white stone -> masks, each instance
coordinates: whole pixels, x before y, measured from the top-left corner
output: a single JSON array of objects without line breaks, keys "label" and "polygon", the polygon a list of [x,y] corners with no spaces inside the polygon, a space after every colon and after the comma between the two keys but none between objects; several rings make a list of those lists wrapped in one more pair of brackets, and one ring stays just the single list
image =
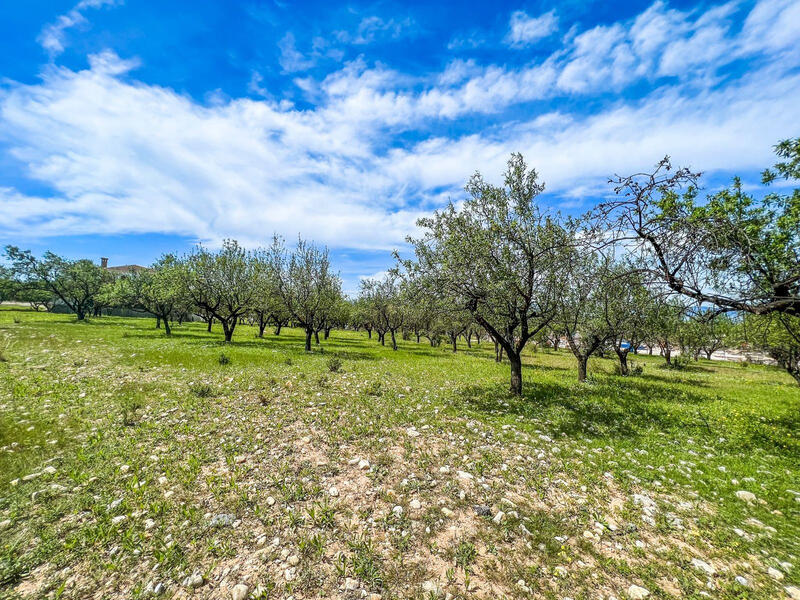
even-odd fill
[{"label": "white stone", "polygon": [[231,600],[246,600],[249,593],[249,587],[245,584],[238,584],[233,587],[231,594]]},{"label": "white stone", "polygon": [[422,587],[423,591],[433,595],[438,596],[442,594],[442,590],[438,583],[432,580],[428,580],[423,583]]},{"label": "white stone", "polygon": [[183,586],[188,588],[193,589],[201,587],[204,583],[204,579],[202,575],[198,573],[195,573],[190,576],[186,577],[183,582]]},{"label": "white stone", "polygon": [[414,510],[418,510],[421,509],[422,505],[420,501],[419,500],[415,498],[414,500],[413,498],[409,504],[410,508]]},{"label": "white stone", "polygon": [[753,502],[757,500],[755,494],[745,490],[740,490],[736,492],[736,497],[744,501],[749,502]]},{"label": "white stone", "polygon": [[783,579],[784,578],[784,574],[780,571],[777,569],[773,567],[769,567],[767,571],[768,575],[774,579],[779,581]]},{"label": "white stone", "polygon": [[793,586],[788,586],[784,588],[787,594],[791,600],[800,600],[800,588]]},{"label": "white stone", "polygon": [[366,459],[360,459],[358,463],[358,468],[362,470],[367,470],[370,468],[370,464],[368,460]]},{"label": "white stone", "polygon": [[691,562],[692,566],[699,570],[703,571],[708,575],[713,575],[715,572],[715,568],[711,565],[706,562],[696,558],[693,558]]},{"label": "white stone", "polygon": [[627,591],[628,597],[632,600],[642,600],[650,595],[650,592],[646,589],[642,587],[635,585],[631,585]]},{"label": "white stone", "polygon": [[355,579],[348,577],[347,577],[345,581],[344,588],[347,591],[353,591],[357,589],[358,589],[358,581]]},{"label": "white stone", "polygon": [[339,489],[335,486],[331,486],[328,491],[329,495],[332,497],[338,497],[339,493]]}]

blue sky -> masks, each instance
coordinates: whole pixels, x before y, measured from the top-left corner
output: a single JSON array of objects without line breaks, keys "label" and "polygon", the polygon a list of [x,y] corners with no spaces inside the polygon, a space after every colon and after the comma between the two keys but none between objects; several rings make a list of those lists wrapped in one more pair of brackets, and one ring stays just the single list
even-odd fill
[{"label": "blue sky", "polygon": [[198,241],[212,245],[229,236],[251,246],[266,244],[274,231],[293,241],[298,234],[328,245],[350,291],[360,278],[384,270],[419,216],[461,196],[463,183],[475,169],[496,181],[510,152],[521,151],[547,184],[546,203],[569,214],[585,211],[609,193],[608,176],[649,168],[666,153],[676,162],[705,172],[704,185],[711,191],[738,173],[755,185],[759,170],[772,163],[772,144],[800,134],[800,0],[712,2],[592,2],[358,3],[246,1],[31,0],[0,3],[0,242],[77,257],[110,256],[112,264],[149,263],[164,251],[185,251]]}]

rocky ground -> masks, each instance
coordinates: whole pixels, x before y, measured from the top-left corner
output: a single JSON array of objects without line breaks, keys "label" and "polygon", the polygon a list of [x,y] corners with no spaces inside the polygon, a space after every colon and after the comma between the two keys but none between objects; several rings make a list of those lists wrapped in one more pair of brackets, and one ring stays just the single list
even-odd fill
[{"label": "rocky ground", "polygon": [[[457,359],[438,350],[414,357],[414,343],[402,359],[351,334],[342,334],[338,369],[329,352],[310,355],[260,340],[232,351],[202,337],[167,340],[122,319],[79,335],[69,327],[8,326],[17,341],[12,359],[1,365],[2,460],[10,477],[0,480],[1,597],[46,598],[401,598],[800,598],[799,538],[800,494],[795,445],[743,448],[719,418],[698,417],[682,430],[647,412],[624,416],[607,389],[608,404],[589,402],[576,384],[563,388],[564,398],[509,397],[498,384],[476,387],[476,373],[503,374],[502,368],[477,352]],[[800,394],[771,384],[765,367],[752,376],[797,409]],[[530,360],[550,366],[556,375],[542,371],[541,387],[557,376],[566,357],[537,355]],[[680,374],[689,389],[708,382]]]}]

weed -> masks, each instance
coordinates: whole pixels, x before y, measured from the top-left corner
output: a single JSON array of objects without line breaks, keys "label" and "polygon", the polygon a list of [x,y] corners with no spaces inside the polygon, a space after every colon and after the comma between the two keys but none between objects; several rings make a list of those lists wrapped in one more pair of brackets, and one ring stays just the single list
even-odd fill
[{"label": "weed", "polygon": [[383,587],[382,560],[375,550],[372,540],[368,538],[362,537],[347,543],[352,553],[348,565],[350,571],[357,578],[374,588],[379,589]]},{"label": "weed", "polygon": [[123,398],[120,403],[120,413],[123,425],[127,426],[131,426],[136,424],[135,420],[137,411],[142,408],[141,402],[134,398]]},{"label": "weed", "polygon": [[469,572],[470,567],[474,563],[477,556],[477,551],[473,543],[468,541],[462,541],[458,543],[453,552],[455,562],[456,566],[461,568],[465,573]]},{"label": "weed", "polygon": [[213,388],[207,384],[191,384],[189,387],[191,393],[199,398],[205,398],[212,397],[214,394]]},{"label": "weed", "polygon": [[13,341],[11,337],[5,334],[0,342],[0,362],[8,362],[10,359],[8,353],[13,346]]},{"label": "weed", "polygon": [[231,360],[225,353],[221,353],[218,358],[218,363],[223,366],[228,365],[231,361]]},{"label": "weed", "polygon": [[365,386],[364,391],[365,395],[377,397],[381,396],[383,392],[382,388],[382,384],[379,380],[374,380]]},{"label": "weed", "polygon": [[334,355],[326,360],[326,365],[329,371],[335,373],[340,372],[342,365],[342,360],[338,356]]}]

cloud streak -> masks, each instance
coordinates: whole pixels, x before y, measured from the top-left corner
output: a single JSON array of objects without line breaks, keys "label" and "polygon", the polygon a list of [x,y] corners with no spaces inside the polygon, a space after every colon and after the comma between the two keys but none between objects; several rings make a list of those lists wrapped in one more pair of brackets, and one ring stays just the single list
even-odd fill
[{"label": "cloud streak", "polygon": [[[10,186],[0,186],[0,235],[12,238],[94,233],[109,234],[157,232],[187,236],[211,243],[230,236],[252,245],[265,243],[274,231],[292,239],[299,233],[335,248],[390,249],[401,245],[418,217],[458,195],[466,178],[477,168],[493,179],[500,173],[510,151],[521,151],[546,182],[555,202],[574,206],[597,199],[608,176],[649,167],[666,153],[699,170],[726,172],[757,169],[769,163],[772,145],[800,122],[799,27],[778,26],[775,37],[761,36],[770,22],[800,19],[792,3],[762,0],[734,27],[735,5],[719,5],[701,13],[680,12],[658,2],[631,21],[571,32],[564,47],[541,60],[515,69],[458,59],[440,73],[411,76],[358,58],[319,79],[297,80],[313,106],[301,110],[267,90],[257,77],[250,84],[263,99],[235,98],[207,106],[173,90],[136,80],[136,60],[124,60],[111,51],[93,55],[84,71],[50,65],[35,86],[9,82],[0,91],[0,135],[27,177],[51,189],[50,194],[27,195]],[[553,105],[535,105],[544,98],[580,98],[592,95],[613,96],[591,115]],[[471,113],[493,115],[490,125],[457,134],[444,135],[441,124]],[[755,56],[754,66],[735,77],[718,74],[733,61]],[[650,88],[635,99],[612,98],[620,88],[645,81]],[[514,108],[531,102],[523,113]],[[414,131],[410,141],[399,134]]]},{"label": "cloud streak", "polygon": [[89,23],[83,13],[88,9],[97,9],[106,6],[113,6],[121,4],[124,0],[81,0],[67,13],[59,16],[55,22],[45,27],[40,34],[38,40],[40,44],[52,58],[63,52],[65,48],[67,31],[73,27],[85,25]]}]

